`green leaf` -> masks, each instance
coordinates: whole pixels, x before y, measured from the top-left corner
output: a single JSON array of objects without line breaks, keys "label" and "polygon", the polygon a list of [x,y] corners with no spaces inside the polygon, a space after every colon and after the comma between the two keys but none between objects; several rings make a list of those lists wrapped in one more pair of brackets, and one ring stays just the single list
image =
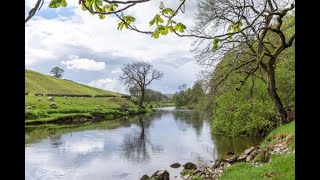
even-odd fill
[{"label": "green leaf", "polygon": [[213,50],[217,50],[218,48],[218,44],[220,41],[220,39],[219,38],[215,38],[213,42]]},{"label": "green leaf", "polygon": [[156,15],[155,16],[149,23],[149,26],[155,25],[154,24],[157,18],[157,16],[160,16],[158,14]]},{"label": "green leaf", "polygon": [[112,12],[116,10],[118,6],[118,4],[114,3],[113,3],[108,6],[107,4],[107,10],[108,12]]},{"label": "green leaf", "polygon": [[130,24],[135,21],[135,18],[131,16],[124,16],[123,18],[127,24]]},{"label": "green leaf", "polygon": [[99,14],[99,18],[101,19],[105,19],[106,15],[105,17],[105,14]]},{"label": "green leaf", "polygon": [[[91,0],[86,0],[85,3],[85,4],[88,8],[89,9],[92,11],[93,9],[92,5],[93,7],[93,1]],[[91,14],[92,14],[92,13],[91,12]]]},{"label": "green leaf", "polygon": [[87,10],[83,4],[82,6],[82,10],[85,11]]},{"label": "green leaf", "polygon": [[149,22],[149,26],[151,26],[155,24],[156,24],[158,27],[159,23],[163,23],[164,21],[159,14],[156,14],[154,18]]},{"label": "green leaf", "polygon": [[170,32],[174,32],[174,30],[172,26],[168,26],[166,27]]},{"label": "green leaf", "polygon": [[169,31],[168,32],[168,28],[164,28],[163,30],[160,30],[161,35],[167,35]]},{"label": "green leaf", "polygon": [[158,23],[163,23],[164,21],[160,16],[159,14],[156,20],[156,25],[160,24]]},{"label": "green leaf", "polygon": [[67,6],[67,2],[64,0],[62,0],[61,5],[61,6],[66,7]]},{"label": "green leaf", "polygon": [[49,4],[49,7],[52,8],[57,8],[61,5],[62,1],[63,0],[51,0]]},{"label": "green leaf", "polygon": [[152,37],[156,39],[159,38],[159,32],[153,32],[152,35]]},{"label": "green leaf", "polygon": [[182,33],[183,33],[186,28],[186,26],[184,24],[180,23],[179,23],[174,26],[174,30],[178,31]]},{"label": "green leaf", "polygon": [[227,30],[227,32],[231,32],[233,28],[233,25],[230,25]]},{"label": "green leaf", "polygon": [[169,23],[176,24],[176,21],[172,20],[170,20]]},{"label": "green leaf", "polygon": [[102,0],[96,0],[96,1],[99,6],[100,6],[104,5],[102,4]]},{"label": "green leaf", "polygon": [[118,23],[118,28],[116,29],[121,30],[122,30],[124,25],[124,23],[122,21]]},{"label": "green leaf", "polygon": [[174,10],[170,8],[165,8],[164,10],[163,8],[163,13],[166,14],[174,15],[172,14],[174,14]]},{"label": "green leaf", "polygon": [[241,28],[243,25],[241,21],[239,21],[238,26]]}]

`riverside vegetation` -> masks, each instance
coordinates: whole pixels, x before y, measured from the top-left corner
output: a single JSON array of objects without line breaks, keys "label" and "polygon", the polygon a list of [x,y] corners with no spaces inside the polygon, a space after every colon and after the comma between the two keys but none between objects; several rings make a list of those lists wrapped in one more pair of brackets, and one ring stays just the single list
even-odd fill
[{"label": "riverside vegetation", "polygon": [[[280,122],[277,116],[275,108],[267,91],[268,87],[267,81],[269,76],[263,71],[250,75],[251,79],[246,81],[242,85],[241,89],[237,89],[237,83],[245,76],[240,72],[247,72],[246,66],[239,68],[239,71],[230,71],[233,61],[238,55],[235,51],[228,51],[217,65],[215,69],[211,75],[205,79],[198,80],[190,89],[185,86],[180,86],[180,91],[174,94],[173,101],[177,107],[197,109],[197,110],[208,111],[212,113],[212,132],[214,133],[235,136],[243,135],[250,136],[261,136],[266,137],[259,147],[260,151],[256,156],[254,161],[261,162],[262,152],[272,151],[272,145],[280,146],[279,145],[285,146],[285,152],[273,153],[270,158],[271,160],[256,167],[251,162],[239,162],[224,171],[219,172],[217,176],[210,175],[208,178],[223,179],[295,179],[295,173],[294,167],[295,161],[295,122],[295,51],[295,47],[294,45],[284,50],[279,56],[275,64],[275,71],[276,77],[275,82],[277,91],[287,114],[286,122]],[[283,23],[284,36],[288,37],[293,35],[295,31],[294,24],[294,16],[288,16]],[[189,175],[185,179],[208,179],[195,175]],[[272,42],[277,43],[277,40],[274,34],[267,34]],[[192,174],[193,171],[184,171],[182,175]],[[220,81],[227,73],[229,75],[223,81]],[[283,144],[281,144],[283,139],[288,140]],[[209,169],[213,170],[212,165]]]}]

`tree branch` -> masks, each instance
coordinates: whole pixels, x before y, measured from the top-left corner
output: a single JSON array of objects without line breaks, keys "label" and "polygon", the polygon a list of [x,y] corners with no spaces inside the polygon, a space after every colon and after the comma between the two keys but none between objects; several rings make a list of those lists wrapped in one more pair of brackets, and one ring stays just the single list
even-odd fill
[{"label": "tree branch", "polygon": [[[33,8],[29,11],[29,15],[28,16],[25,20],[25,23],[27,23],[35,14],[37,10],[40,10],[44,2],[44,0],[38,0]],[[41,1],[42,3],[40,6]]]}]

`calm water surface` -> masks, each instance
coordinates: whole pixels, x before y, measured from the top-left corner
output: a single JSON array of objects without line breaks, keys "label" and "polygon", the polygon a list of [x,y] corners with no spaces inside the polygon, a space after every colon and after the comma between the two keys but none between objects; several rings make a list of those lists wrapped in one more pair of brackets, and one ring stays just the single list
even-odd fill
[{"label": "calm water surface", "polygon": [[125,123],[120,127],[113,129],[96,129],[67,133],[63,134],[59,139],[46,139],[36,143],[26,145],[25,150],[25,178],[29,180],[133,180],[140,179],[144,174],[151,175],[157,170],[163,168],[169,171],[170,175],[170,179],[180,179],[179,173],[183,167],[176,169],[170,168],[170,164],[177,162],[183,164],[190,161],[196,163],[200,168],[218,158],[224,157],[228,151],[239,153],[245,149],[260,142],[261,138],[231,137],[214,135],[211,131],[209,118],[204,116],[197,112],[185,110],[176,110],[173,108],[162,108],[151,114],[132,117],[136,119],[134,123]]}]

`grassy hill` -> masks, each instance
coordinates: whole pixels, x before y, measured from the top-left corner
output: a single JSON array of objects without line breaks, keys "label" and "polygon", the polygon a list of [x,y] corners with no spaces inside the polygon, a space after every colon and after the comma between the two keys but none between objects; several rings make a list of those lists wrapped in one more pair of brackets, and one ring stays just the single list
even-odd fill
[{"label": "grassy hill", "polygon": [[[25,72],[26,90],[29,90],[29,94],[25,96],[25,120],[26,124],[33,123],[57,122],[62,119],[71,118],[78,118],[83,117],[91,120],[96,114],[100,114],[101,118],[110,117],[116,117],[130,115],[140,113],[142,112],[132,100],[124,98],[120,98],[122,94],[103,90],[84,85],[68,80],[58,79],[58,78],[46,75],[30,70],[26,70]],[[44,97],[35,96],[36,93],[53,94],[79,94],[100,95],[113,95],[116,97],[99,97],[101,98],[91,97],[80,98],[78,97],[69,97],[66,99],[63,97],[54,97],[54,101],[57,106],[55,107],[50,107],[51,101]]]},{"label": "grassy hill", "polygon": [[96,88],[81,84],[68,80],[61,79],[51,76],[46,75],[30,70],[25,69],[25,91],[29,90],[29,93],[33,94],[37,93],[52,94],[79,94],[100,95],[112,95],[119,96],[122,94]]}]

